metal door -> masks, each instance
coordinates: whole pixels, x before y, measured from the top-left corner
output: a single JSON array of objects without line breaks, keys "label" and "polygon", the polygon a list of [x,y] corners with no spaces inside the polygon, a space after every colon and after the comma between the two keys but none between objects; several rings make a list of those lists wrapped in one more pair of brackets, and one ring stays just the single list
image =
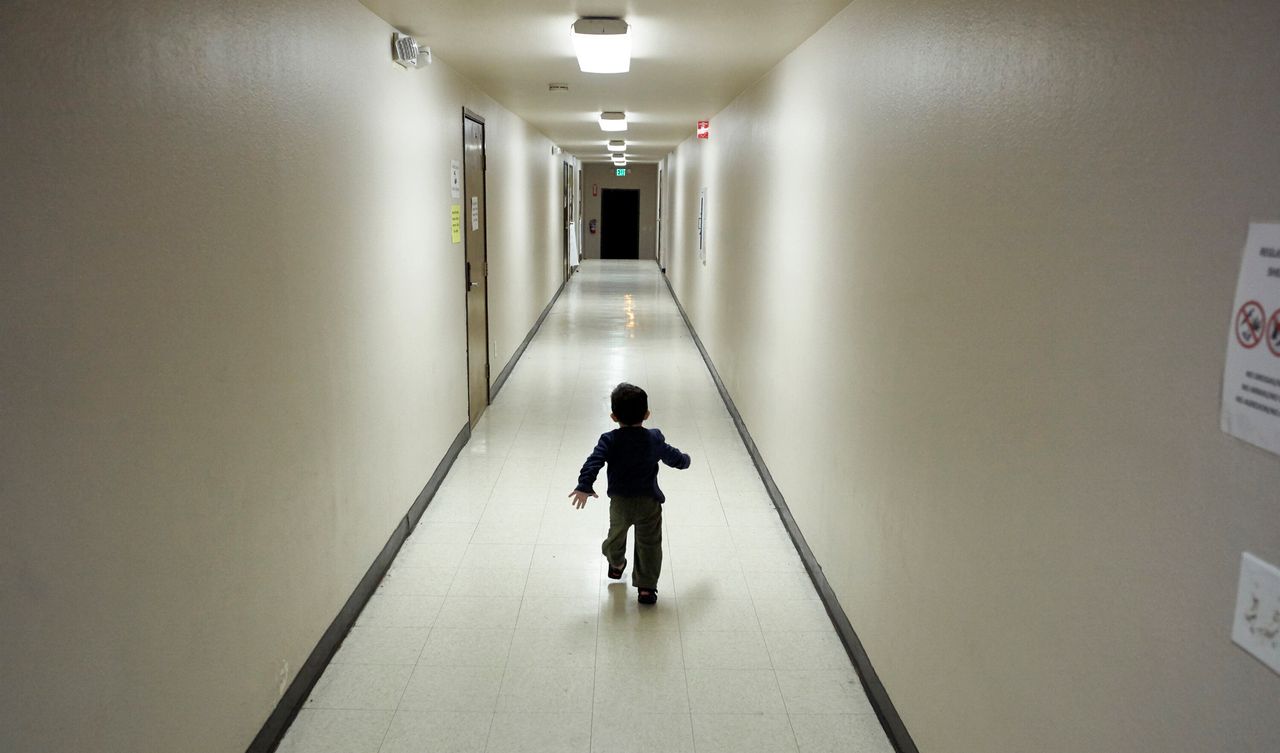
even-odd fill
[{"label": "metal door", "polygon": [[472,427],[476,424],[489,402],[490,374],[487,315],[487,269],[485,185],[485,128],[483,119],[473,113],[464,110],[463,124],[464,134],[464,196],[463,217],[465,245],[465,271],[467,319],[467,347],[469,414]]}]

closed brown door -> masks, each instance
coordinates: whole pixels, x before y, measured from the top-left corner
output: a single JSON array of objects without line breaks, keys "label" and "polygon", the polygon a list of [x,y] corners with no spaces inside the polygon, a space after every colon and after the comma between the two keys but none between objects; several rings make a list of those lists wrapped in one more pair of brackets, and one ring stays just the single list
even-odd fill
[{"label": "closed brown door", "polygon": [[485,141],[483,120],[470,112],[465,112],[463,120],[464,134],[463,218],[465,245],[465,267],[466,283],[469,416],[473,427],[489,403],[489,353],[487,319],[487,272],[485,182]]}]

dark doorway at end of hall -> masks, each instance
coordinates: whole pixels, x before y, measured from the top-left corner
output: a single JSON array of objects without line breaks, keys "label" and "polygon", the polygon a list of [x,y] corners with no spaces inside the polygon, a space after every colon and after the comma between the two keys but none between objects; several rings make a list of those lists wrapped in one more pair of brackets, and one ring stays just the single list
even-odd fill
[{"label": "dark doorway at end of hall", "polygon": [[601,201],[601,251],[600,255],[602,259],[639,259],[640,197],[640,191],[635,189],[603,189]]}]

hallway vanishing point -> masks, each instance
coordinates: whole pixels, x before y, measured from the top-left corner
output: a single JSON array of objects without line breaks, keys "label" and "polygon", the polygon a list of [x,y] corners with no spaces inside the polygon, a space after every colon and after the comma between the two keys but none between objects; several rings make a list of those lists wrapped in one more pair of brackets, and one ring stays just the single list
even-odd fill
[{"label": "hallway vanishing point", "polygon": [[[283,741],[281,753],[529,753],[533,752],[696,753],[888,753],[891,749],[856,675],[657,268],[652,262],[587,262],[572,279],[492,405]],[[653,426],[694,459],[688,471],[661,470],[660,482],[666,493],[663,570],[656,607],[639,606],[628,579],[609,581],[598,549],[609,519],[603,472],[588,508],[575,511],[566,497],[600,433],[610,429],[608,393],[620,380],[639,384],[649,392]]]}]

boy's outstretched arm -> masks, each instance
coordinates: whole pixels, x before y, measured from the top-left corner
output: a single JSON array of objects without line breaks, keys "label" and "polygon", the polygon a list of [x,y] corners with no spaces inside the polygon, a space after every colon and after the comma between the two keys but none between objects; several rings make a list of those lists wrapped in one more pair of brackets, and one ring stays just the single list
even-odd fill
[{"label": "boy's outstretched arm", "polygon": [[669,466],[676,469],[686,469],[690,467],[691,461],[690,456],[682,452],[678,449],[665,442],[665,438],[663,437],[663,444],[660,454],[660,459]]},{"label": "boy's outstretched arm", "polygon": [[569,495],[575,508],[582,509],[586,505],[588,498],[598,498],[593,489],[596,478],[601,468],[605,465],[609,443],[610,436],[606,434],[601,436],[595,448],[585,462],[581,470],[577,486]]}]

